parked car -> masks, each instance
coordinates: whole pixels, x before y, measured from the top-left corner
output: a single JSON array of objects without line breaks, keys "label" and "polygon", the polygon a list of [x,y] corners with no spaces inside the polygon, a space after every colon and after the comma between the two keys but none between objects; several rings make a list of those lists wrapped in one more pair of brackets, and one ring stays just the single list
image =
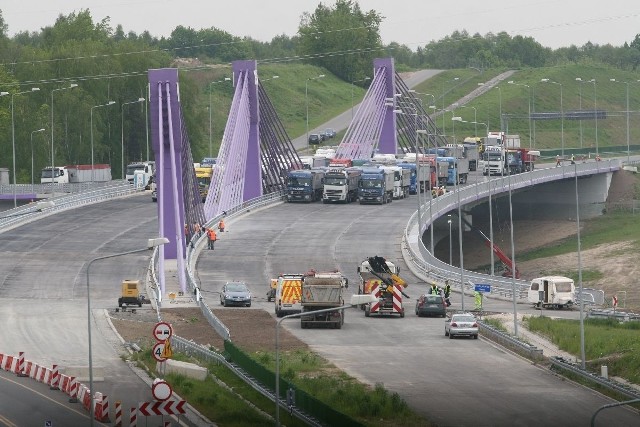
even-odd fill
[{"label": "parked car", "polygon": [[420,317],[425,316],[435,316],[446,317],[446,306],[443,297],[439,295],[423,294],[418,298],[416,302],[415,311],[416,315]]},{"label": "parked car", "polygon": [[324,132],[325,139],[330,139],[335,137],[336,135],[336,134],[335,130],[331,128],[327,128]]},{"label": "parked car", "polygon": [[469,313],[463,313],[459,314],[454,314],[445,321],[445,336],[449,336],[450,340],[455,336],[471,336],[476,340],[478,337],[478,325],[475,317]]},{"label": "parked car", "polygon": [[308,140],[309,144],[315,145],[320,144],[323,140],[323,138],[319,135],[321,134],[310,134]]},{"label": "parked car", "polygon": [[224,306],[234,305],[250,307],[252,298],[251,293],[244,282],[227,282],[222,288],[220,292],[220,304]]}]

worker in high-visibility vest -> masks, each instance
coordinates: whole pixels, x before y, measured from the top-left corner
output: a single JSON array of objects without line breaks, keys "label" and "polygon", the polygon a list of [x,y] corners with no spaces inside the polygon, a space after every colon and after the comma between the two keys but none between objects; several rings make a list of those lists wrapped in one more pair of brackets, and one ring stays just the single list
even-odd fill
[{"label": "worker in high-visibility vest", "polygon": [[218,229],[220,232],[224,232],[225,228],[225,225],[224,220],[225,219],[221,218],[218,224]]},{"label": "worker in high-visibility vest", "polygon": [[210,250],[214,250],[215,241],[217,240],[217,235],[214,228],[209,228],[207,229],[208,243],[208,249]]},{"label": "worker in high-visibility vest", "polygon": [[479,311],[482,310],[482,298],[483,296],[481,292],[476,291],[474,294],[475,304],[475,309]]}]

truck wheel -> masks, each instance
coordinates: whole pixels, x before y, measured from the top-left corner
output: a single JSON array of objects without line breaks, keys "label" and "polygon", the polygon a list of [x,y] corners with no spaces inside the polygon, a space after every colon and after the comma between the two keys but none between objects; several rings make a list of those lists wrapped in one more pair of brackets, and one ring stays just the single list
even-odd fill
[{"label": "truck wheel", "polygon": [[368,306],[367,307],[366,306],[364,310],[365,312],[365,317],[370,317],[370,310]]},{"label": "truck wheel", "polygon": [[402,311],[400,313],[400,317],[403,318],[405,317],[405,313],[403,308]]},{"label": "truck wheel", "polygon": [[336,322],[335,325],[335,329],[341,329],[342,325],[340,322]]}]

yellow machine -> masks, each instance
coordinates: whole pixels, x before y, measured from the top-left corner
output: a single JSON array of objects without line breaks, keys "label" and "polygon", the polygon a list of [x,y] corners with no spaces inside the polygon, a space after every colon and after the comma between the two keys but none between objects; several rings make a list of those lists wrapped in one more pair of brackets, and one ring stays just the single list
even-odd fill
[{"label": "yellow machine", "polygon": [[200,166],[195,166],[195,172],[200,194],[203,202],[205,201],[207,196],[209,187],[211,183],[213,169],[212,166],[208,166],[204,167]]},{"label": "yellow machine", "polygon": [[118,300],[119,307],[123,307],[123,305],[138,305],[138,307],[142,307],[142,298],[139,291],[140,280],[129,280],[125,279],[122,283],[122,287],[121,296]]}]

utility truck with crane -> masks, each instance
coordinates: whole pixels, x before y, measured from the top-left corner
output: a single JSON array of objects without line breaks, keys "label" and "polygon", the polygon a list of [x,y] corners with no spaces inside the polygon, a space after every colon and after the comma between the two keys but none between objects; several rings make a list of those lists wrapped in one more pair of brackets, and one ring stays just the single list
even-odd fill
[{"label": "utility truck with crane", "polygon": [[403,290],[408,286],[405,280],[399,277],[399,268],[393,263],[380,256],[373,256],[366,259],[358,266],[357,271],[360,277],[359,294],[370,294],[375,296],[378,300],[360,307],[365,311],[365,316],[369,318],[372,314],[383,315],[393,315],[397,314],[401,317],[405,317],[405,309],[403,303],[403,297],[410,298]]}]

